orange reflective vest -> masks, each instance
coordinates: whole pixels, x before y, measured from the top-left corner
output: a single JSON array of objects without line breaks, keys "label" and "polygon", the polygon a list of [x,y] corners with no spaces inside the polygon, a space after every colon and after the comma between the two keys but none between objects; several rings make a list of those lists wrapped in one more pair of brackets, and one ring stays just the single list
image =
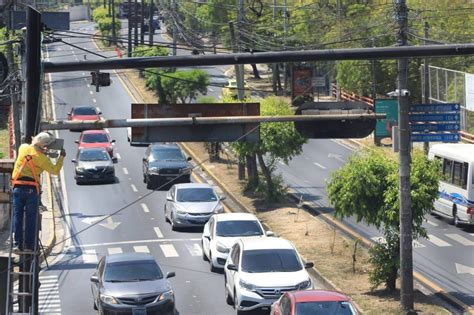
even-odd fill
[{"label": "orange reflective vest", "polygon": [[[35,171],[32,159],[33,156],[38,154],[30,154],[25,156],[20,167],[18,172],[16,174],[12,179],[11,183],[13,188],[17,185],[26,185],[35,186],[38,194],[40,193],[40,186],[39,179]],[[34,182],[32,181],[19,180],[18,178],[19,178],[23,169],[28,162],[28,167],[30,168],[34,178]]]}]

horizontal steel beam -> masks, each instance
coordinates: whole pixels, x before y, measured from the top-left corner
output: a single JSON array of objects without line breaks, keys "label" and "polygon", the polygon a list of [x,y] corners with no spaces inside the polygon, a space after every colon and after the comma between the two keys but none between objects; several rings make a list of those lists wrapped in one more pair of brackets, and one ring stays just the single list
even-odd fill
[{"label": "horizontal steel beam", "polygon": [[436,45],[416,46],[361,48],[337,49],[274,52],[225,54],[215,55],[192,55],[182,56],[148,57],[117,59],[81,61],[73,62],[43,62],[45,73],[56,72],[105,70],[116,69],[149,68],[184,67],[195,66],[249,64],[289,62],[317,61],[328,60],[355,60],[409,58],[471,55],[474,54],[474,44],[452,44],[450,45]]},{"label": "horizontal steel beam", "polygon": [[244,116],[222,117],[194,117],[172,118],[131,119],[118,119],[94,121],[59,121],[41,122],[40,130],[57,130],[80,129],[94,129],[113,128],[136,127],[167,126],[181,126],[202,125],[225,124],[239,124],[254,123],[277,122],[306,121],[324,121],[347,120],[365,120],[384,119],[386,114],[324,114],[320,115],[299,115],[277,116]]}]

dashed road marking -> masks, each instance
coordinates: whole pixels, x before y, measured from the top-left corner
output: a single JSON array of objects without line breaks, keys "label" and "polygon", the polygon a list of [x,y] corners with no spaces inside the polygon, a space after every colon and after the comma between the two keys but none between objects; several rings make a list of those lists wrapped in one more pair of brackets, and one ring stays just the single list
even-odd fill
[{"label": "dashed road marking", "polygon": [[119,247],[112,247],[107,249],[109,254],[111,255],[114,254],[118,254],[123,253],[122,249]]},{"label": "dashed road marking", "polygon": [[97,257],[97,253],[95,249],[88,249],[83,251],[83,262],[86,263],[97,263],[98,261]]},{"label": "dashed road marking", "polygon": [[116,153],[116,155],[117,159],[121,159],[121,157],[119,153]]},{"label": "dashed road marking", "polygon": [[158,228],[160,227],[154,227],[154,230],[158,238],[162,238],[164,237],[160,229]]},{"label": "dashed road marking", "polygon": [[82,72],[82,75],[85,76],[87,74],[84,72]]},{"label": "dashed road marking", "polygon": [[428,237],[428,241],[429,241],[436,245],[440,247],[447,247],[452,245],[439,238],[431,234],[429,234]]},{"label": "dashed road marking", "polygon": [[185,243],[185,245],[188,250],[192,256],[201,256],[202,254],[202,250],[200,245],[196,243],[193,244]]},{"label": "dashed road marking", "polygon": [[92,99],[93,103],[97,103],[97,100],[94,98]]},{"label": "dashed road marking", "polygon": [[123,170],[124,174],[128,175],[129,173],[127,169],[128,168],[123,167]]},{"label": "dashed road marking", "polygon": [[438,224],[429,220],[428,219],[426,223],[432,226],[437,227],[438,225]]},{"label": "dashed road marking", "polygon": [[326,167],[316,162],[313,162],[313,164],[321,168],[322,169],[326,169]]},{"label": "dashed road marking", "polygon": [[134,184],[131,184],[132,191],[137,192],[138,192],[138,190]]},{"label": "dashed road marking", "polygon": [[150,211],[146,204],[144,203],[142,203],[140,204],[144,212],[149,213]]},{"label": "dashed road marking", "polygon": [[462,244],[462,245],[469,246],[474,246],[474,241],[472,241],[458,234],[445,234],[445,236],[450,238]]},{"label": "dashed road marking", "polygon": [[93,92],[91,91],[89,91],[90,95],[93,95]]},{"label": "dashed road marking", "polygon": [[135,246],[133,247],[135,251],[135,252],[140,253],[150,253],[150,251],[148,247],[149,246]]},{"label": "dashed road marking", "polygon": [[172,244],[162,244],[164,245],[160,245],[160,247],[165,257],[177,257],[179,256],[175,248]]}]

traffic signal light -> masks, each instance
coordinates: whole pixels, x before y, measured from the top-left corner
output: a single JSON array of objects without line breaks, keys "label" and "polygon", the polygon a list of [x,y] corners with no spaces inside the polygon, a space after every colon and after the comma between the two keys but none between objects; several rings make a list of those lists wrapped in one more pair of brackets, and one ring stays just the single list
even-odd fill
[{"label": "traffic signal light", "polygon": [[[361,117],[358,119],[340,119],[336,120],[332,119],[304,122],[306,121],[294,121],[296,130],[302,135],[308,138],[316,139],[339,138],[362,138],[368,136],[374,131],[376,123],[375,119]],[[295,115],[321,115],[321,117],[330,114],[336,115],[353,114],[364,114],[371,113],[371,110],[367,104],[360,102],[321,102],[317,103],[311,102],[307,102],[297,109]]]},{"label": "traffic signal light", "polygon": [[96,87],[96,92],[99,92],[99,87],[102,86],[110,86],[111,82],[110,77],[110,73],[95,71],[90,73],[91,75],[92,80],[91,85],[95,85]]}]

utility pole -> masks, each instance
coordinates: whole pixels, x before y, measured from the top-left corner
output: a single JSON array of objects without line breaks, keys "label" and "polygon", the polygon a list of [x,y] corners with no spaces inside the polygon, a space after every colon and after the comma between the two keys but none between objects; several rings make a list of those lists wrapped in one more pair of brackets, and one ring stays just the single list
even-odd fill
[{"label": "utility pole", "polygon": [[134,48],[136,48],[137,47],[139,43],[138,34],[138,17],[139,11],[138,4],[138,0],[134,0],[134,12],[133,16],[134,34]]},{"label": "utility pole", "polygon": [[[140,44],[143,45],[144,45],[145,38],[144,29],[145,10],[145,4],[144,0],[141,0],[141,9],[140,28]],[[151,25],[149,25],[149,32],[151,32]]]},{"label": "utility pole", "polygon": [[[16,94],[17,92],[17,80],[16,75],[11,77],[9,91],[10,95],[10,99],[13,111],[14,139],[15,137],[15,148],[16,154],[18,154],[18,150],[21,143],[20,117],[20,105]],[[9,39],[10,37],[7,29],[7,39],[8,39],[7,43],[6,52],[8,64],[8,68],[10,69],[10,73],[16,73],[16,67],[14,61],[13,50],[13,46]]]},{"label": "utility pole", "polygon": [[[284,47],[285,52],[287,49],[287,44],[288,26],[288,19],[287,4],[287,0],[284,0]],[[284,66],[284,91],[286,96],[288,85],[288,75],[287,73],[288,69],[288,65],[285,61]]]},{"label": "utility pole", "polygon": [[[408,93],[408,58],[398,58],[398,78],[397,82],[398,90],[399,114],[399,143],[400,147],[399,160],[399,167],[400,229],[400,299],[402,311],[406,314],[414,313],[413,284],[413,267],[412,244],[412,219],[410,189],[410,164],[411,160],[410,153],[409,104]],[[397,46],[406,46],[407,42],[408,12],[405,0],[395,0],[395,17],[398,24],[397,41]]]},{"label": "utility pole", "polygon": [[[424,98],[424,104],[429,104],[430,102],[430,88],[429,73],[429,69],[428,58],[424,58]],[[430,29],[428,22],[424,22],[424,44],[426,45],[428,44],[429,32],[429,27]],[[427,156],[429,149],[429,142],[424,142],[423,146],[424,150],[424,152]]]},{"label": "utility pole", "polygon": [[106,1],[108,0],[103,0],[103,6],[105,9],[107,5],[105,4],[107,4]]},{"label": "utility pole", "polygon": [[[336,3],[336,8],[337,26],[338,36],[338,40],[341,40],[341,0],[337,0]],[[340,101],[340,95],[341,93],[339,83],[336,78],[336,101]],[[337,66],[337,61],[336,64]]]},{"label": "utility pole", "polygon": [[132,6],[132,0],[128,0],[128,39],[127,37],[128,44],[127,55],[129,58],[132,57],[132,11],[133,13]]},{"label": "utility pole", "polygon": [[[238,100],[242,102],[244,97],[244,93],[243,88],[244,88],[243,79],[243,73],[241,72],[242,68],[237,63],[234,67],[235,74],[237,85],[237,96]],[[234,27],[233,22],[228,22],[229,26],[231,45],[233,51],[235,54],[238,50],[236,42]],[[239,180],[245,179],[245,165],[243,160],[240,156],[238,159],[238,176]]]},{"label": "utility pole", "polygon": [[176,4],[175,0],[171,0],[172,2],[172,11],[171,15],[172,21],[172,41],[173,39],[172,52],[173,56],[176,56],[177,54],[177,33],[176,22],[174,17],[173,14],[177,14],[176,5]]},{"label": "utility pole", "polygon": [[[153,19],[154,7],[153,0],[149,0],[149,44],[150,46],[153,45],[154,28],[152,32]],[[159,21],[158,22],[159,24]]]},{"label": "utility pole", "polygon": [[112,36],[114,46],[117,42],[116,29],[116,22],[115,5],[115,0],[111,0],[111,4],[112,20]]},{"label": "utility pole", "polygon": [[112,14],[111,5],[111,1],[113,0],[108,0],[108,16],[110,17]]}]

